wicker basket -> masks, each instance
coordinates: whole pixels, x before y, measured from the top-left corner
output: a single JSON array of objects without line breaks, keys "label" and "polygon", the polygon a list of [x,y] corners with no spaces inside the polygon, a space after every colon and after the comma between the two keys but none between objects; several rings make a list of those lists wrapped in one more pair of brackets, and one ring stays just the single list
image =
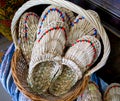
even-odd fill
[{"label": "wicker basket", "polygon": [[[15,45],[16,50],[12,59],[12,64],[11,62],[12,70],[12,74],[15,82],[19,90],[25,94],[28,97],[34,101],[71,101],[75,99],[79,95],[83,92],[87,85],[89,80],[89,76],[93,73],[97,71],[99,69],[104,66],[108,58],[110,51],[110,45],[109,40],[105,31],[101,24],[92,14],[87,12],[87,11],[76,5],[68,1],[60,0],[31,0],[22,5],[22,7],[17,10],[19,11],[16,12],[12,21],[11,28],[11,30],[13,41]],[[27,10],[30,8],[40,5],[39,6],[42,4],[52,4],[58,6],[63,7],[72,11],[77,14],[83,15],[97,30],[99,34],[100,32],[100,37],[101,37],[104,48],[103,49],[103,56],[99,63],[92,69],[87,72],[82,79],[82,81],[77,83],[69,92],[59,97],[54,96],[49,94],[46,96],[42,95],[38,95],[34,93],[32,93],[27,83],[27,80],[26,80],[28,73],[28,67],[26,64],[25,59],[24,59],[18,43],[17,34],[17,24],[21,15]]]},{"label": "wicker basket", "polygon": [[2,62],[2,58],[4,54],[3,52],[0,52],[0,62]]}]

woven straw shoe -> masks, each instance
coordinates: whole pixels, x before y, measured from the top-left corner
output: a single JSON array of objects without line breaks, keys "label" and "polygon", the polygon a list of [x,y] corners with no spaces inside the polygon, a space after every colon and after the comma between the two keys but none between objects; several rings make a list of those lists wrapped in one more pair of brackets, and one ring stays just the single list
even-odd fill
[{"label": "woven straw shoe", "polygon": [[54,81],[52,85],[51,83],[50,92],[53,94],[57,96],[58,96],[65,93],[69,91],[71,87],[73,87],[77,81],[81,79],[84,74],[96,60],[100,54],[101,50],[101,45],[98,39],[92,36],[87,35],[85,36],[84,36],[76,41],[76,43],[72,44],[73,45],[69,48],[64,57],[62,60],[63,68],[62,74],[55,80]]},{"label": "woven straw shoe", "polygon": [[29,64],[31,56],[32,50],[34,43],[34,42],[36,38],[37,29],[39,18],[40,17],[36,14],[32,12],[27,12],[23,14],[20,19],[19,24],[19,42],[20,40],[19,44],[21,48],[23,54],[28,64]]},{"label": "woven straw shoe", "polygon": [[118,83],[111,83],[107,88],[104,94],[104,101],[120,101],[120,84]]},{"label": "woven straw shoe", "polygon": [[69,26],[75,17],[74,16],[73,12],[71,12],[71,11],[64,8],[52,5],[51,5],[47,7],[43,12],[39,21],[37,35],[38,37],[42,36],[41,31],[43,31],[43,29],[47,27],[48,26],[49,26],[54,23],[59,23],[64,24],[62,25],[66,27],[65,30],[66,28],[66,33],[70,32],[69,31]]},{"label": "woven straw shoe", "polygon": [[[69,33],[68,36],[67,44],[68,46],[72,44],[73,43],[75,43],[73,42],[85,35],[89,35],[94,36],[99,39],[100,37],[98,32],[91,23],[88,22],[87,19],[85,19],[82,15],[78,15],[75,19],[71,24],[71,28]],[[90,10],[87,10],[87,12],[93,14],[98,21],[100,21],[99,18],[98,14],[94,11]]]},{"label": "woven straw shoe", "polygon": [[87,86],[85,90],[82,95],[79,96],[77,100],[78,101],[102,101],[102,96],[100,90],[99,92],[99,87],[93,82],[90,81]]}]

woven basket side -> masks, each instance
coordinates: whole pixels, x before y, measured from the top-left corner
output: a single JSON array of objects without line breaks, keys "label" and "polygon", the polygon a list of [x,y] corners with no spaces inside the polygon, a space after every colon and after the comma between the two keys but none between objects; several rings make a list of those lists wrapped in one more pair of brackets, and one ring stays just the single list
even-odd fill
[{"label": "woven basket side", "polygon": [[79,96],[77,101],[102,101],[102,96],[99,90],[97,85],[94,83],[90,81],[87,86],[83,94]]}]

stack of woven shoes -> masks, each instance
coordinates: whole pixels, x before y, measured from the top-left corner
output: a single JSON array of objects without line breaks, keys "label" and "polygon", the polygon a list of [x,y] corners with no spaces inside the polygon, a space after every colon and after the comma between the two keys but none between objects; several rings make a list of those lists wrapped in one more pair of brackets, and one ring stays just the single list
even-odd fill
[{"label": "stack of woven shoes", "polygon": [[71,15],[72,13],[61,8],[53,6],[48,6],[50,7],[46,8],[42,14],[38,24],[37,37],[37,38],[34,43],[34,46],[32,52],[31,59],[29,67],[28,81],[33,91],[37,92],[39,94],[43,93],[47,91],[53,79],[53,78],[57,78],[58,75],[61,74],[62,70],[61,61],[63,53],[63,49],[64,50],[67,37],[67,33],[69,32],[69,23],[70,25],[69,19],[67,16],[67,15]]},{"label": "stack of woven shoes", "polygon": [[[91,66],[97,59],[100,53],[101,49],[101,45],[99,41],[99,36],[96,32],[96,29],[92,26],[91,25],[85,18],[79,15],[78,15],[75,20],[71,23],[71,27],[72,26],[69,33],[68,34],[68,39],[65,45],[69,47],[67,51],[63,57],[62,60],[62,64],[63,68],[62,72],[57,79],[53,81],[50,87],[50,92],[54,95],[58,96],[68,92],[77,82],[78,80],[82,80],[81,79],[84,74]],[[97,38],[98,37],[98,40]]]},{"label": "stack of woven shoes", "polygon": [[[28,76],[27,80],[28,84],[31,88],[32,91],[38,94],[48,94],[48,93],[52,94],[56,96],[59,96],[68,92],[77,82],[81,80],[84,74],[95,62],[98,58],[100,54],[101,50],[101,45],[99,35],[96,30],[83,16],[79,15],[75,18],[73,12],[70,11],[64,8],[58,7],[51,5],[46,8],[43,12],[40,18],[37,15],[30,12],[27,14],[25,14],[21,17],[19,27],[20,46],[24,56],[29,66]],[[99,20],[98,14],[90,10],[87,12],[91,13]]]}]

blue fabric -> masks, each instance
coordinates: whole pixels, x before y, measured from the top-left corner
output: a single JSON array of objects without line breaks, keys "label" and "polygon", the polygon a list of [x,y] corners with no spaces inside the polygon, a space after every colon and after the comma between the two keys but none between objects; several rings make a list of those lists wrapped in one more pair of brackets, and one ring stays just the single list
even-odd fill
[{"label": "blue fabric", "polygon": [[19,101],[32,101],[26,97],[23,97],[25,96],[21,93],[19,93]]},{"label": "blue fabric", "polygon": [[92,74],[92,75],[90,80],[94,82],[99,86],[99,90],[100,90],[102,94],[104,93],[108,85],[108,84],[101,79],[101,78],[96,75],[96,73]]},{"label": "blue fabric", "polygon": [[2,63],[0,65],[0,80],[4,88],[12,98],[13,101],[30,101],[30,99],[26,98],[17,88],[14,82],[12,77],[12,73],[10,67],[11,69],[11,62],[13,54],[15,49],[14,44],[11,44],[7,51],[2,59]]},{"label": "blue fabric", "polygon": [[[0,75],[0,79],[3,86],[6,91],[7,89],[7,81],[6,83],[7,79],[8,76],[10,71],[10,67],[12,56],[14,52],[14,46],[12,43],[11,45],[4,56],[4,57],[1,64],[0,69],[0,73],[1,71]],[[11,83],[12,83],[12,82],[11,81]]]}]

